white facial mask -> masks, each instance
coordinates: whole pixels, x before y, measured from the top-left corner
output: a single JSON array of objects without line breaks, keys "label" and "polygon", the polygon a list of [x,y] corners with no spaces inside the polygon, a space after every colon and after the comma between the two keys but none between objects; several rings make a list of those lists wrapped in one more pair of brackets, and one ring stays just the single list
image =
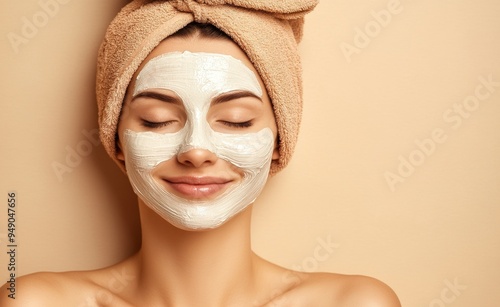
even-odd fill
[{"label": "white facial mask", "polygon": [[[216,132],[212,129],[207,121],[207,113],[214,98],[221,94],[237,90],[249,91],[258,97],[262,97],[262,90],[255,74],[240,61],[228,55],[203,53],[176,52],[164,54],[152,59],[142,69],[137,78],[133,96],[149,89],[165,89],[173,91],[182,99],[187,115],[186,125],[179,131],[174,133],[136,132],[127,129],[124,134],[123,147],[128,175],[135,192],[147,205],[175,227],[188,230],[216,228],[251,204],[260,193],[267,180],[274,144],[274,137],[271,129],[265,128],[258,132],[243,134],[232,134]],[[185,199],[169,192],[151,176],[153,169],[161,163],[192,149],[205,149],[236,166],[243,171],[244,175],[241,182],[230,187],[222,194],[209,201],[198,201]]]}]

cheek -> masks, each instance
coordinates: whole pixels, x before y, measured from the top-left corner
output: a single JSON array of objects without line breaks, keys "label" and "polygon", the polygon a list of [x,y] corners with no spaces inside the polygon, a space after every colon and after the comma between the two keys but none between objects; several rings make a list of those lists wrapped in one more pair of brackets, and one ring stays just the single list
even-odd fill
[{"label": "cheek", "polygon": [[125,156],[126,163],[128,168],[132,167],[142,171],[147,171],[151,170],[161,163],[171,159],[176,155],[183,139],[183,136],[181,132],[166,134],[162,134],[150,132],[136,132],[126,129],[123,134],[123,149]]},{"label": "cheek", "polygon": [[258,132],[239,135],[235,135],[216,133],[218,137],[216,147],[219,149],[217,155],[221,158],[245,170],[254,171],[262,168],[270,161],[272,152],[274,148],[274,138],[272,132],[269,128],[264,128]]},{"label": "cheek", "polygon": [[176,172],[177,170],[177,159],[175,158],[171,158],[167,160],[160,163],[151,170],[150,173],[153,178],[158,178],[162,179],[166,174],[171,174]]}]

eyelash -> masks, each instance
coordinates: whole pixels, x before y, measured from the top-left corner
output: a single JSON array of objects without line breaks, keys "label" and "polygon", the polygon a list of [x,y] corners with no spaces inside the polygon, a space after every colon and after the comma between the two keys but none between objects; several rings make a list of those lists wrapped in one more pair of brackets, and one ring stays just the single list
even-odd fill
[{"label": "eyelash", "polygon": [[151,122],[143,119],[142,124],[144,127],[156,129],[164,127],[173,123],[173,121],[159,122]]},{"label": "eyelash", "polygon": [[[159,122],[151,122],[143,119],[142,124],[145,128],[158,129],[169,125],[173,123],[173,121]],[[247,128],[252,126],[252,121],[250,120],[251,121],[239,122],[220,121],[222,124],[228,127],[235,128]]]},{"label": "eyelash", "polygon": [[229,127],[234,128],[247,128],[252,126],[252,121],[250,120],[251,121],[240,122],[236,122],[220,121],[220,122]]}]

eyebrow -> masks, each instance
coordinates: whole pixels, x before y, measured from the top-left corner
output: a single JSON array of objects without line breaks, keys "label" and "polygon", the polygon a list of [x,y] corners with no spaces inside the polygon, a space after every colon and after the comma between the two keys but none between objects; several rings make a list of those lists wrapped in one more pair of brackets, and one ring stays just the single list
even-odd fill
[{"label": "eyebrow", "polygon": [[253,93],[249,91],[241,90],[243,91],[233,91],[225,93],[222,94],[214,98],[212,102],[212,106],[218,104],[237,99],[241,98],[250,97],[255,98],[262,102],[262,99]]},{"label": "eyebrow", "polygon": [[150,91],[145,91],[138,94],[132,98],[132,103],[135,99],[139,98],[143,98],[142,97],[154,99],[168,103],[177,104],[181,104],[180,100],[177,98],[170,95],[163,94],[161,93]]}]

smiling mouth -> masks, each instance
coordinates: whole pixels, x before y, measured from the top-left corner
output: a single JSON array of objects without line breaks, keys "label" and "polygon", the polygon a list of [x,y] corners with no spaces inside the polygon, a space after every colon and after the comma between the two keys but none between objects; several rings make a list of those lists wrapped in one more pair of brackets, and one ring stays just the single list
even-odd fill
[{"label": "smiling mouth", "polygon": [[171,187],[178,196],[190,199],[198,199],[211,198],[219,194],[226,189],[232,181],[226,179],[215,177],[176,177],[172,178],[164,179],[168,186]]}]

